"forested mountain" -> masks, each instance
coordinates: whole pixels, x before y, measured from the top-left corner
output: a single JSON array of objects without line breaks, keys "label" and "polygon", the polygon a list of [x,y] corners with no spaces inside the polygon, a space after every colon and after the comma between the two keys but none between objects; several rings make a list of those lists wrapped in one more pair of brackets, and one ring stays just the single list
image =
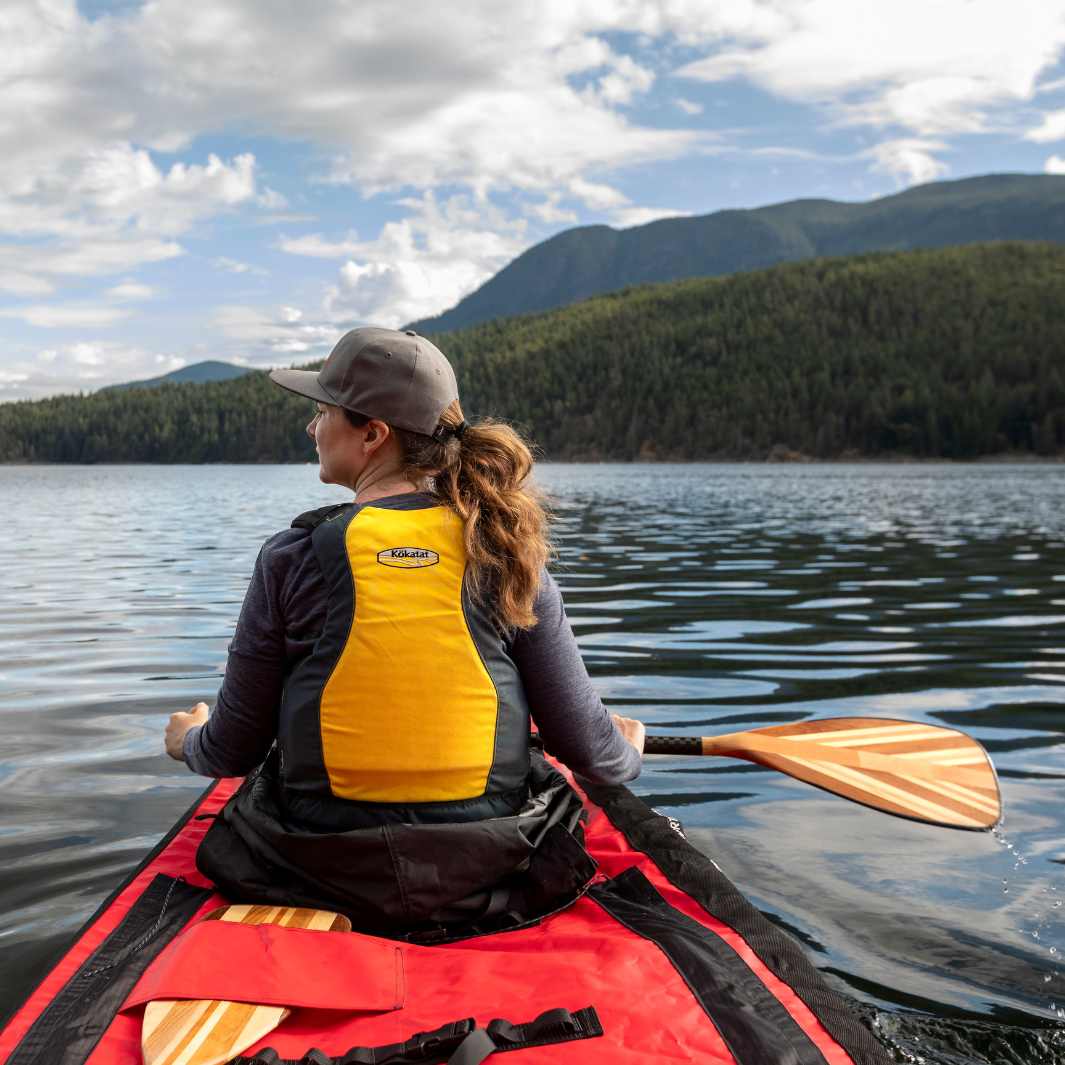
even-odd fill
[{"label": "forested mountain", "polygon": [[228,380],[204,383],[164,384],[151,388],[110,389],[83,396],[70,395],[0,405],[0,461],[95,462],[161,462],[165,463],[317,461],[313,443],[304,432],[314,404],[272,384],[265,372],[253,371]]},{"label": "forested mountain", "polygon": [[219,381],[241,376],[249,372],[247,368],[215,360],[206,360],[179,369],[158,377],[109,386],[105,390],[123,390],[136,387],[155,387],[162,384],[196,383],[200,384],[210,381]]},{"label": "forested mountain", "polygon": [[[1065,443],[1065,247],[1005,242],[931,251],[870,254],[781,265],[760,272],[628,288],[550,312],[486,323],[433,338],[454,363],[467,416],[494,414],[520,422],[550,458],[635,459],[765,458],[773,448],[818,456],[903,454],[963,458],[1006,452],[1060,453]],[[313,404],[273,386],[264,373],[253,372],[230,381],[164,386],[0,405],[0,461],[313,461],[313,445],[303,432]]]},{"label": "forested mountain", "polygon": [[1009,239],[1065,242],[1065,176],[1004,174],[922,185],[896,195],[858,204],[809,198],[751,210],[730,210],[699,217],[667,219],[621,231],[602,225],[573,228],[531,248],[451,310],[408,326],[422,333],[443,332],[499,317],[551,309],[627,285],[756,270],[778,263],[872,251],[927,249]]}]

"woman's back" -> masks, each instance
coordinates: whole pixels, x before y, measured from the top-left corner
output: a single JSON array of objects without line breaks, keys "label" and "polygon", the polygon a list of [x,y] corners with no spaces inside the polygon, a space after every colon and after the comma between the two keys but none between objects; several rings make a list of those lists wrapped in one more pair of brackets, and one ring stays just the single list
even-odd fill
[{"label": "woman's back", "polygon": [[[339,909],[367,930],[418,932],[492,927],[499,921],[519,922],[577,895],[595,870],[581,844],[580,800],[530,736],[530,709],[555,754],[604,783],[630,779],[640,771],[638,749],[626,743],[591,688],[555,586],[543,569],[548,552],[543,501],[529,483],[532,455],[511,428],[488,421],[471,428],[461,414],[451,369],[437,348],[411,333],[369,329],[346,334],[321,372],[274,371],[278,384],[318,401],[319,412],[308,428],[318,445],[321,479],[354,488],[355,501],[299,516],[277,557],[269,541],[256,566],[214,716],[172,722],[167,748],[199,772],[242,773],[265,757],[206,836],[196,861],[234,899]],[[642,726],[624,722],[639,743]]]}]

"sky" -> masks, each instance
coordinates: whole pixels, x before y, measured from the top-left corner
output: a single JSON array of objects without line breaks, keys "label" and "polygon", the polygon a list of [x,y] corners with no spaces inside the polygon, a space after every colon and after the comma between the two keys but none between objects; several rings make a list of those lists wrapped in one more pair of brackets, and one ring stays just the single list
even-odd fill
[{"label": "sky", "polygon": [[3,0],[0,10],[0,402],[96,389],[107,384],[150,377],[210,358],[262,368],[321,359],[346,330],[365,323],[394,327],[450,308],[528,247],[574,225],[634,226],[663,217],[759,206],[807,196],[864,201],[920,183],[993,172],[1065,173],[1065,0],[674,0],[148,0]]}]

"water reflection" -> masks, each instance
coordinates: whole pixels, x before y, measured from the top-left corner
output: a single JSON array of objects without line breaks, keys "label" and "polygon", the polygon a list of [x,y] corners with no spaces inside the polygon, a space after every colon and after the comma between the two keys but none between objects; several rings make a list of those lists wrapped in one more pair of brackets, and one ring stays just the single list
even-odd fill
[{"label": "water reflection", "polygon": [[[1065,783],[1065,471],[1052,467],[950,467],[543,466],[539,479],[560,501],[558,576],[596,687],[613,709],[643,719],[654,732],[707,735],[825,716],[903,717],[963,729],[985,744],[999,767],[1006,817],[1000,836],[944,830],[887,817],[743,761],[652,756],[634,789],[656,808],[682,818],[690,840],[711,855],[765,913],[800,941],[833,984],[851,996],[904,1061],[1065,1060],[1053,1030],[1065,1001],[1062,812]],[[0,982],[9,998],[192,799],[201,784],[160,754],[159,733],[166,715],[214,692],[224,669],[226,645],[259,542],[303,510],[342,498],[306,467],[0,468],[0,492],[7,506],[0,643],[6,745],[0,767]]]}]

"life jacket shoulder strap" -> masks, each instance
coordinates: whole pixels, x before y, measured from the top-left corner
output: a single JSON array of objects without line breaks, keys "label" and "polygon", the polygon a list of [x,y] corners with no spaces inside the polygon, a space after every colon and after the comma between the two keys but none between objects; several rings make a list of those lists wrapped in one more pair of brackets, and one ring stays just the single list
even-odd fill
[{"label": "life jacket shoulder strap", "polygon": [[311,532],[320,524],[334,515],[339,513],[353,504],[335,504],[302,513],[291,522],[291,528],[300,528]]}]

